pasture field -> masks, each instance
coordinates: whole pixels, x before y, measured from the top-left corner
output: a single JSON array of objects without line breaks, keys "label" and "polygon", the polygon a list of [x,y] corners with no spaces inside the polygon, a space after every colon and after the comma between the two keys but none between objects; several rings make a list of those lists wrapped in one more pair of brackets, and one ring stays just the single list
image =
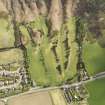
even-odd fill
[{"label": "pasture field", "polygon": [[97,73],[101,72],[105,70],[105,48],[103,48],[97,43],[93,43],[85,42],[83,45],[83,57],[85,64],[86,67],[88,72],[89,72],[90,75],[93,75]]},{"label": "pasture field", "polygon": [[89,83],[86,85],[90,95],[89,100],[88,98],[89,105],[105,105],[105,78],[103,79],[97,80],[93,82]]}]

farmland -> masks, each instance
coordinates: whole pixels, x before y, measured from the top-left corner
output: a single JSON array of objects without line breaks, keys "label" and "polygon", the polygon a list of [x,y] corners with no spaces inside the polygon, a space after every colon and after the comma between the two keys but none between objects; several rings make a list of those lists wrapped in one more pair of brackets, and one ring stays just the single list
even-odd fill
[{"label": "farmland", "polygon": [[42,92],[38,93],[34,93],[26,95],[13,98],[9,100],[8,101],[8,105],[53,105],[49,94],[48,92]]},{"label": "farmland", "polygon": [[97,42],[93,43],[86,42],[85,44],[84,42],[83,55],[84,61],[87,69],[90,74],[93,75],[97,73],[101,72],[105,70],[105,55],[104,57],[105,52],[105,48],[102,48]]},{"label": "farmland", "polygon": [[45,91],[41,92],[36,92],[38,91],[31,93],[22,95],[13,97],[9,99],[8,98],[7,104],[10,105],[24,105],[22,104],[29,105],[62,105],[60,104],[65,105],[67,105],[66,100],[64,98],[63,91],[59,89],[55,89],[53,90],[46,91],[44,92]]},{"label": "farmland", "polygon": [[88,100],[89,104],[92,105],[104,105],[105,103],[105,93],[104,95],[105,91],[105,78],[103,79],[97,80],[88,84],[87,83],[87,88],[89,92],[90,96]]}]

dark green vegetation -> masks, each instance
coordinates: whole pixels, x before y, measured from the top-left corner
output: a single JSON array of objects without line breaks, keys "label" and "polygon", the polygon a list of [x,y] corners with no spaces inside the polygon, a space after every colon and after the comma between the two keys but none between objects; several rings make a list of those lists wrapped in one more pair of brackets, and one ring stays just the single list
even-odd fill
[{"label": "dark green vegetation", "polygon": [[105,78],[103,79],[97,80],[88,84],[87,83],[87,88],[90,94],[90,96],[88,100],[89,104],[90,105],[105,105]]}]

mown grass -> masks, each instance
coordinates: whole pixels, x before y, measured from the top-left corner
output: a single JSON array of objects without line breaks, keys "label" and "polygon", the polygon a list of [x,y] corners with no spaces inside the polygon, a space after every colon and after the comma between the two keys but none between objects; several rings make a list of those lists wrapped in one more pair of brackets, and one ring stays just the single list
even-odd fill
[{"label": "mown grass", "polygon": [[83,45],[83,57],[85,64],[86,67],[88,72],[89,72],[90,75],[93,75],[97,73],[101,72],[105,70],[105,48],[103,48],[96,42],[97,43],[93,43],[85,42]]},{"label": "mown grass", "polygon": [[93,82],[89,83],[86,85],[88,90],[90,94],[90,96],[88,100],[89,104],[90,105],[105,105],[105,78],[103,79],[97,80]]}]

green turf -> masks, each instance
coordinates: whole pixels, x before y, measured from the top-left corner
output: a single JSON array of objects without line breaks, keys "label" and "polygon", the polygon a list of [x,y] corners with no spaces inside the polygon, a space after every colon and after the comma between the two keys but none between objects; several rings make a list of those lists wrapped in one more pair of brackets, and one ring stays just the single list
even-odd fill
[{"label": "green turf", "polygon": [[83,45],[83,56],[85,64],[86,67],[88,72],[92,75],[97,73],[100,72],[104,71],[105,69],[105,48],[101,48],[99,44],[97,43],[93,43],[85,42]]},{"label": "green turf", "polygon": [[103,79],[97,80],[93,82],[89,83],[86,85],[90,95],[89,100],[88,98],[89,105],[105,105],[105,78]]}]

